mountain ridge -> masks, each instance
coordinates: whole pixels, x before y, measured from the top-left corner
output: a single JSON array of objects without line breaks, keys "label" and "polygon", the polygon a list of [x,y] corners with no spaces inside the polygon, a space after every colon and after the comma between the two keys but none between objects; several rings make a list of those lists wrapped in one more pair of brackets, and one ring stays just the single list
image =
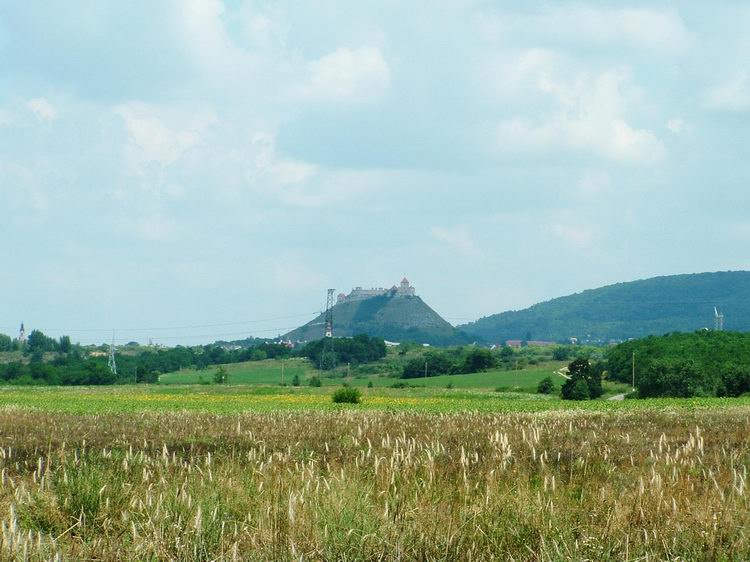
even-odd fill
[{"label": "mountain ridge", "polygon": [[541,339],[564,342],[574,337],[582,341],[603,342],[655,335],[678,331],[691,331],[713,326],[715,305],[726,315],[725,330],[750,331],[750,271],[723,271],[663,276],[618,283],[584,291],[538,303],[525,309],[494,314],[456,327],[469,334],[491,342],[500,342],[510,339]]}]

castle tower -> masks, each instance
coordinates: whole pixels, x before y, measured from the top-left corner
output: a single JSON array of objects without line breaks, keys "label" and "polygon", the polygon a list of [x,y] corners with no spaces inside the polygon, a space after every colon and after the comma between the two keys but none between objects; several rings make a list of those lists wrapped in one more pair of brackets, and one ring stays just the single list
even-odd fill
[{"label": "castle tower", "polygon": [[397,293],[400,295],[415,296],[415,288],[411,286],[409,281],[405,276],[401,281]]}]

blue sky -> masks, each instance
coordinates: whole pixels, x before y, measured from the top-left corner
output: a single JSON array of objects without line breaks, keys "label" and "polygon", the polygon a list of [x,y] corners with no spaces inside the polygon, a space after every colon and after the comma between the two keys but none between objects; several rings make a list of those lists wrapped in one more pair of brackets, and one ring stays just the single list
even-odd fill
[{"label": "blue sky", "polygon": [[0,234],[6,245],[0,296],[0,330],[10,334],[21,321],[57,336],[61,330],[82,341],[104,341],[115,328],[119,340],[151,338],[168,344],[277,333],[302,322],[325,305],[325,288],[390,285],[407,275],[427,302],[454,323],[610,283],[665,274],[750,268],[750,159],[750,5],[744,2],[486,2],[463,0],[334,2],[327,0],[268,2],[233,0],[109,1],[0,0]]}]

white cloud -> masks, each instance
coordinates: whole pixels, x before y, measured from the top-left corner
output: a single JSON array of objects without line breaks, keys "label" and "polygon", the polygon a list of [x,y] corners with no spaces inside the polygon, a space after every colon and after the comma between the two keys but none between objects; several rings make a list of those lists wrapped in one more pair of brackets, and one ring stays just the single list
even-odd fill
[{"label": "white cloud", "polygon": [[8,124],[11,122],[11,118],[9,113],[5,111],[1,110],[0,111],[0,126],[3,126]]},{"label": "white cloud", "polygon": [[[625,68],[612,68],[595,73],[577,68],[564,58],[552,52],[534,49],[526,52],[510,62],[504,61],[500,68],[500,76],[495,78],[500,98],[512,98],[521,102],[536,97],[535,115],[542,113],[542,118],[515,117],[503,120],[497,125],[496,138],[498,150],[502,153],[542,152],[563,149],[594,154],[609,160],[625,163],[652,163],[660,160],[664,153],[664,146],[652,131],[637,128],[629,123],[626,115],[628,107],[640,99],[641,92],[633,85],[629,70]],[[538,108],[545,101],[553,106],[548,112],[540,112]]]},{"label": "white cloud", "polygon": [[479,27],[485,37],[492,40],[512,41],[518,44],[550,41],[592,46],[622,44],[659,53],[670,53],[682,51],[688,46],[691,37],[678,13],[645,8],[631,9],[609,9],[584,6],[567,7],[551,5],[533,14],[510,14],[482,13],[477,19]]},{"label": "white cloud", "polygon": [[39,120],[48,121],[54,121],[58,116],[58,111],[54,105],[44,98],[35,98],[28,101],[26,105],[35,115]]},{"label": "white cloud", "polygon": [[548,235],[557,240],[574,249],[579,250],[587,249],[591,247],[594,241],[594,232],[589,226],[563,222],[556,222],[547,226],[546,231]]},{"label": "white cloud", "polygon": [[444,243],[451,249],[468,258],[481,258],[484,254],[477,245],[466,227],[462,225],[455,227],[433,227],[430,231],[430,235],[434,238]]},{"label": "white cloud", "polygon": [[300,93],[303,98],[319,101],[361,103],[377,101],[386,95],[390,89],[391,75],[389,67],[377,47],[364,46],[356,49],[341,48],[308,64],[309,78],[300,89]]},{"label": "white cloud", "polygon": [[[212,111],[198,108],[165,109],[132,102],[116,107],[116,114],[120,116],[129,135],[129,155],[136,166],[152,163],[168,166],[174,163],[188,150],[201,142],[206,131],[217,121]],[[175,122],[168,126],[167,121]]]},{"label": "white cloud", "polygon": [[716,87],[708,93],[706,104],[709,109],[734,112],[741,112],[750,111],[750,73],[746,70],[742,70],[737,72],[725,82]]},{"label": "white cloud", "polygon": [[688,124],[684,119],[675,117],[668,120],[666,124],[666,128],[672,133],[678,135],[692,130],[692,126]]}]

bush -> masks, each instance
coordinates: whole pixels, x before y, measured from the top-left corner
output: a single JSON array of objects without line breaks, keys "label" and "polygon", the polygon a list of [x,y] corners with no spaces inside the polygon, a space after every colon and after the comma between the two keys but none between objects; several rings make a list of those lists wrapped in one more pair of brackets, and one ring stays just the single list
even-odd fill
[{"label": "bush", "polygon": [[309,385],[312,387],[321,387],[322,384],[319,376],[312,376],[309,381]]},{"label": "bush", "polygon": [[373,388],[374,386],[373,382],[370,380],[369,379],[367,386],[369,388]]},{"label": "bush", "polygon": [[554,382],[552,378],[548,376],[540,381],[537,388],[537,393],[542,394],[553,394],[555,387]]},{"label": "bush", "polygon": [[213,377],[214,383],[219,384],[223,384],[227,382],[229,377],[227,370],[223,367],[220,367],[215,373]]},{"label": "bush", "polygon": [[292,386],[299,387],[300,385],[300,380],[299,375],[295,374],[292,381]]},{"label": "bush", "polygon": [[345,403],[356,404],[360,403],[361,398],[361,394],[359,390],[355,388],[351,387],[344,387],[336,390],[332,396],[333,403]]}]

